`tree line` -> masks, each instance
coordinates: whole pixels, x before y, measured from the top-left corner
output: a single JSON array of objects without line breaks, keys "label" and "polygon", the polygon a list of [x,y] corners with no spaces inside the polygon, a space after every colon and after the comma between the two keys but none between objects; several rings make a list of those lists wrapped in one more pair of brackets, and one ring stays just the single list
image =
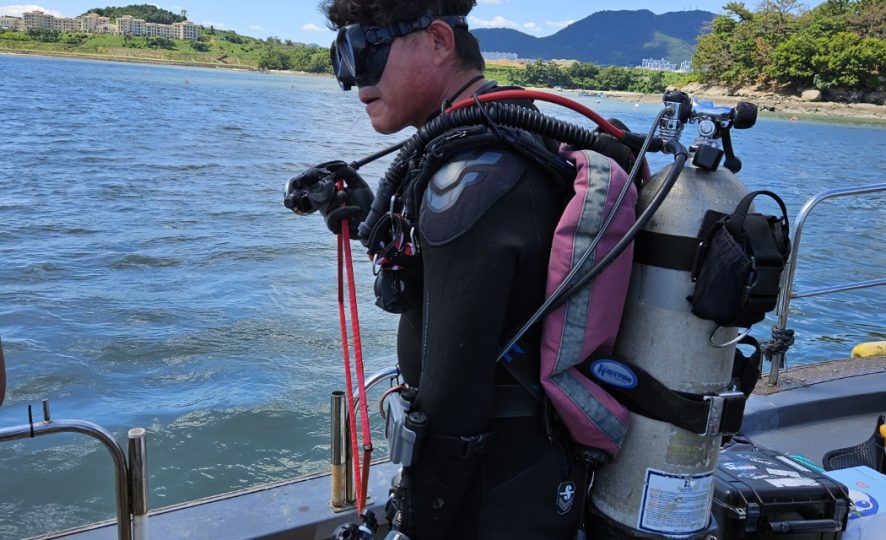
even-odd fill
[{"label": "tree line", "polygon": [[713,20],[710,33],[700,37],[693,60],[693,72],[700,82],[725,85],[733,88],[754,85],[776,89],[798,90],[812,88],[826,91],[830,89],[883,90],[886,73],[886,3],[882,0],[828,0],[807,12],[797,0],[764,0],[756,11],[750,10],[741,2],[730,2],[724,6],[726,14]]}]

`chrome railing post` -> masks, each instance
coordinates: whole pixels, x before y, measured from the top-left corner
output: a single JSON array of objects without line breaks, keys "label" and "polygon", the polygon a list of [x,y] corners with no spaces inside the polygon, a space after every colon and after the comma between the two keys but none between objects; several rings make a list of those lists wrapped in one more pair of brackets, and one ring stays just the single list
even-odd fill
[{"label": "chrome railing post", "polygon": [[134,540],[148,540],[150,536],[148,517],[147,453],[146,442],[146,430],[142,428],[133,428],[128,431],[128,442],[129,474],[131,493],[131,503],[133,535]]},{"label": "chrome railing post", "polygon": [[[807,201],[801,209],[794,224],[794,232],[791,247],[791,251],[782,276],[781,289],[777,304],[777,312],[778,318],[775,329],[782,332],[786,328],[791,298],[799,298],[813,295],[807,293],[794,295],[793,286],[803,228],[808,217],[812,210],[821,202],[828,199],[853,195],[860,195],[886,191],[886,183],[879,183],[868,186],[841,188],[823,191]],[[784,353],[773,353],[771,361],[768,385],[776,386],[778,382],[779,372],[784,363]],[[874,280],[874,281],[820,290],[817,294],[849,290],[886,284],[886,280]]]},{"label": "chrome railing post", "polygon": [[349,457],[348,407],[346,401],[346,393],[342,391],[333,391],[331,397],[331,495],[330,506],[337,511],[344,510],[349,500],[348,493],[348,479],[352,476]]},{"label": "chrome railing post", "polygon": [[[356,410],[359,405],[359,396],[354,396],[354,411],[350,411],[347,404],[347,394],[342,391],[333,391],[331,398],[331,453],[330,457],[332,474],[330,506],[336,511],[341,511],[352,508],[356,503],[356,491],[354,479],[355,472],[351,464],[352,458],[350,439],[350,423],[356,415]],[[393,381],[400,376],[399,367],[393,366],[374,373],[364,380],[364,388],[368,391],[376,385],[385,380]]]}]

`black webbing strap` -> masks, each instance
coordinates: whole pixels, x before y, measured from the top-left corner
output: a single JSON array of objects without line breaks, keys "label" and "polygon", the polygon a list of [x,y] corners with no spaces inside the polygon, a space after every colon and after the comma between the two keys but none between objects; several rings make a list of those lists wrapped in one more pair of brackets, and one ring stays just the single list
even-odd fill
[{"label": "black webbing strap", "polygon": [[450,436],[428,433],[426,442],[424,448],[440,455],[461,459],[466,459],[486,452],[491,448],[493,439],[493,433],[487,432],[469,436]]},{"label": "black webbing strap", "polygon": [[642,231],[637,238],[634,249],[634,262],[645,265],[683,271],[692,271],[701,239],[693,237],[687,237],[647,231]]},{"label": "black webbing strap", "polygon": [[[741,391],[729,391],[716,395],[703,395],[672,391],[643,369],[626,361],[614,359],[610,357],[602,358],[591,357],[582,364],[581,371],[611,394],[632,412],[651,419],[669,423],[688,431],[701,435],[734,434],[740,430],[746,398]],[[633,386],[625,383],[626,379],[622,377],[618,384],[612,384],[614,379],[606,369],[614,364],[620,364],[619,372],[626,369],[634,375]]]}]

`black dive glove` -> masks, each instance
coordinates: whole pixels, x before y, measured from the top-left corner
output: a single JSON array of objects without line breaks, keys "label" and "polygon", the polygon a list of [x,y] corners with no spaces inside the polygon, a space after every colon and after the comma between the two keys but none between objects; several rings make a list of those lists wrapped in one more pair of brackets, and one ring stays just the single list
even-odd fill
[{"label": "black dive glove", "polygon": [[[318,211],[323,215],[328,228],[335,234],[341,234],[341,220],[348,219],[350,233],[352,238],[357,238],[357,226],[367,216],[374,197],[368,185],[355,170],[342,161],[330,161],[308,169],[288,181],[283,205],[300,215],[305,215]],[[343,180],[344,186],[342,191],[337,191],[336,184],[339,180]]]}]

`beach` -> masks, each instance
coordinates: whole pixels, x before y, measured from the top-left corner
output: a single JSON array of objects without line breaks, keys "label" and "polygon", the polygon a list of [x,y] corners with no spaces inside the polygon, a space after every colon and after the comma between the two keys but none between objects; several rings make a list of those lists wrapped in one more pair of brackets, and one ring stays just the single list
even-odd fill
[{"label": "beach", "polygon": [[[732,95],[716,89],[712,92],[702,88],[689,87],[680,89],[701,100],[712,101],[718,105],[734,105],[744,100],[758,105],[761,117],[767,115],[800,119],[806,117],[826,117],[836,119],[855,119],[869,121],[875,123],[886,123],[886,105],[818,101],[814,102],[805,101],[798,97],[789,96],[765,92],[744,91],[739,95]],[[661,102],[661,95],[619,91],[583,91],[603,98],[626,102],[655,103]],[[579,93],[579,90],[564,90],[570,93]]]},{"label": "beach", "polygon": [[[805,101],[799,97],[773,93],[749,90],[741,90],[732,95],[722,87],[704,87],[696,83],[680,89],[701,100],[709,100],[721,105],[733,105],[741,101],[750,101],[758,106],[762,117],[768,115],[800,119],[807,117],[824,117],[837,121],[844,119],[860,120],[873,123],[886,123],[886,104],[852,103],[817,101]],[[202,63],[143,58],[48,52],[44,51],[4,50],[0,49],[0,54],[19,54],[76,58],[86,60],[92,60],[215,68],[220,69],[251,70],[251,68],[220,63]],[[636,92],[564,89],[564,93],[587,93],[607,99],[630,102],[657,103],[661,101],[661,94],[645,94]],[[288,71],[275,73],[287,73],[294,74],[299,72]],[[551,91],[551,88],[538,88],[544,91]]]}]

